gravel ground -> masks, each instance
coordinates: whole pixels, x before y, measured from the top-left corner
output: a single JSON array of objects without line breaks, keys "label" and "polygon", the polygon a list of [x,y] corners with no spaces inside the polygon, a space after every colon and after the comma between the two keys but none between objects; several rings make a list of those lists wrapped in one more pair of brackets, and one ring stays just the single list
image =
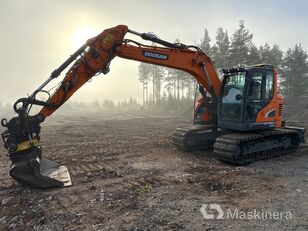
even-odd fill
[{"label": "gravel ground", "polygon": [[[188,125],[190,121],[182,117],[127,114],[119,116],[88,115],[80,116],[55,116],[45,123],[41,133],[44,156],[55,161],[68,165],[72,178],[73,186],[65,188],[48,190],[38,190],[23,187],[16,183],[8,176],[9,163],[5,150],[1,147],[0,166],[0,230],[205,230],[308,230],[308,146],[301,147],[293,154],[240,167],[232,166],[216,160],[211,151],[185,153],[174,148],[170,142],[170,136],[176,127]],[[205,219],[200,210],[203,204],[207,205],[207,212],[218,216],[214,209],[209,209],[210,204],[218,204],[224,212],[223,219]],[[253,212],[267,214],[267,219],[258,216],[253,219],[244,219],[244,215]],[[228,214],[234,215],[237,210],[242,217],[231,218]],[[275,212],[278,217],[268,217]]]}]

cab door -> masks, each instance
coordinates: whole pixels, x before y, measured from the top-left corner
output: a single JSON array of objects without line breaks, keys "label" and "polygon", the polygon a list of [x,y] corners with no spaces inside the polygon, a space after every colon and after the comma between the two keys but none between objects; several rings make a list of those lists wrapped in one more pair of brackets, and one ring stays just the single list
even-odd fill
[{"label": "cab door", "polygon": [[[246,121],[253,122],[264,122],[262,121],[256,121],[259,114],[271,101],[273,97],[274,83],[274,77],[273,70],[254,70],[251,74],[248,83],[247,88],[245,117]],[[275,117],[274,111],[267,114],[268,117]]]}]

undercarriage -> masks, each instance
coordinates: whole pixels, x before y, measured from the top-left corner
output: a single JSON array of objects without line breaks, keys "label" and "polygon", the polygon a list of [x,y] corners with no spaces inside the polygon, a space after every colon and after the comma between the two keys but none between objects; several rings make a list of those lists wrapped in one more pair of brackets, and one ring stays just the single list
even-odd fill
[{"label": "undercarriage", "polygon": [[286,127],[277,129],[243,132],[236,132],[228,130],[218,130],[211,128],[201,128],[178,128],[172,136],[172,143],[178,148],[184,151],[191,151],[209,149],[214,149],[214,157],[222,161],[237,165],[245,165],[259,160],[268,159],[286,154],[297,148],[301,142],[304,142],[304,129],[295,127]]}]

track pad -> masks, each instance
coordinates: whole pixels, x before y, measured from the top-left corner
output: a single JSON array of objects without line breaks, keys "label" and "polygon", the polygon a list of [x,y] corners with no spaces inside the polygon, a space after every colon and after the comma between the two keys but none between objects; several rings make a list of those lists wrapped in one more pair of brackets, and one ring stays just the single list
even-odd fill
[{"label": "track pad", "polygon": [[41,149],[38,147],[33,147],[33,148],[20,152],[12,154],[10,157],[12,161],[12,166],[10,172],[11,177],[23,185],[38,188],[47,188],[64,187],[72,185],[69,173],[66,166],[60,165],[53,161],[41,158]]}]

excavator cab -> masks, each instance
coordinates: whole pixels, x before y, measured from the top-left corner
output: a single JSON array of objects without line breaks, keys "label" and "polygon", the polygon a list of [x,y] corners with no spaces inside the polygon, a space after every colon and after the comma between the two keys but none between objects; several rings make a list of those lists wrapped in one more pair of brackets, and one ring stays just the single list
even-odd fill
[{"label": "excavator cab", "polygon": [[277,77],[276,70],[270,65],[263,64],[242,68],[233,68],[228,70],[224,70],[224,74],[222,84],[222,92],[218,108],[218,127],[240,131],[244,131],[262,129],[268,129],[277,127],[281,127],[282,121],[282,98],[277,91]]}]

